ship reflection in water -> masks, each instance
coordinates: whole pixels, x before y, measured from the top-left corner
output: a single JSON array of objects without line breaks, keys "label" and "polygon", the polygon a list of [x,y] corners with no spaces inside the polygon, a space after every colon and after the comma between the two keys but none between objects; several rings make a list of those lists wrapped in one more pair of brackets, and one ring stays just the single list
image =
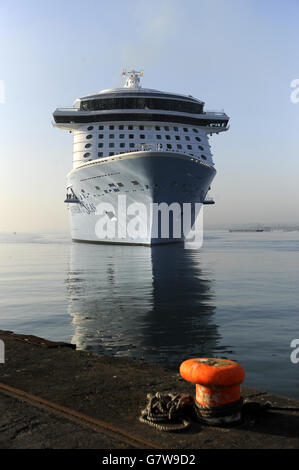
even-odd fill
[{"label": "ship reflection in water", "polygon": [[227,348],[220,345],[220,337],[214,317],[215,313],[212,272],[202,272],[200,261],[200,253],[196,250],[187,250],[181,245],[158,246],[150,248],[138,246],[100,245],[73,243],[71,247],[71,258],[66,281],[68,294],[69,312],[73,319],[74,334],[72,340],[78,348],[100,353],[146,360],[155,363],[162,363],[176,368],[181,361],[190,356],[206,356],[225,355]]}]

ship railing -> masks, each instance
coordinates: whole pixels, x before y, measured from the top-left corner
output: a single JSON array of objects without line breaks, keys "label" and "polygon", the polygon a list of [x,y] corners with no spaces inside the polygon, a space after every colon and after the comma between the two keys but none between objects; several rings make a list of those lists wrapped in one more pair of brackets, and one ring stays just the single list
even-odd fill
[{"label": "ship railing", "polygon": [[204,114],[210,114],[219,115],[221,116],[226,115],[225,111],[223,110],[205,110]]},{"label": "ship railing", "polygon": [[60,112],[77,111],[75,112],[79,111],[79,108],[69,107],[58,107],[55,111],[55,112],[59,112],[62,111]]}]

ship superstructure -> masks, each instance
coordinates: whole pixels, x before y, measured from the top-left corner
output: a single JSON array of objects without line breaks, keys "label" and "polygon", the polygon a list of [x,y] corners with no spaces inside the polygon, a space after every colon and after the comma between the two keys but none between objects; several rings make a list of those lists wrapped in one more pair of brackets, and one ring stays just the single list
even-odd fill
[{"label": "ship superstructure", "polygon": [[[130,231],[128,228],[136,213],[129,210],[124,214],[128,207],[144,206],[147,210],[152,205],[166,204],[170,207],[174,202],[183,209],[184,204],[204,203],[211,183],[216,173],[208,139],[210,135],[228,130],[229,117],[223,112],[210,112],[204,110],[204,102],[193,97],[143,88],[140,85],[141,72],[133,71],[126,73],[125,87],[106,90],[76,100],[72,108],[58,108],[53,114],[55,126],[70,131],[74,134],[73,157],[73,168],[67,178],[67,202],[70,210],[72,239],[80,241],[146,244],[161,243],[184,240],[184,233],[179,236],[171,232],[167,238],[161,234],[161,219],[157,230],[151,214],[145,219],[145,214],[140,210],[139,216],[147,228],[146,232],[138,227]],[[109,223],[117,224],[117,229],[103,236],[104,216]]]}]

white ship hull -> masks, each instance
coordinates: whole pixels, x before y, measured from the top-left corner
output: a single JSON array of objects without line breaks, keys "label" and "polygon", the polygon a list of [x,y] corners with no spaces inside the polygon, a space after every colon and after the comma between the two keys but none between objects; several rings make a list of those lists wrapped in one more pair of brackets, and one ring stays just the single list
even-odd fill
[{"label": "white ship hull", "polygon": [[[151,210],[154,204],[165,203],[169,206],[174,203],[179,204],[183,212],[184,204],[191,205],[191,226],[195,220],[195,204],[199,207],[203,202],[216,172],[212,166],[197,159],[181,153],[169,152],[137,151],[95,160],[80,166],[69,173],[68,178],[68,188],[71,188],[78,201],[69,203],[72,239],[76,241],[103,243],[138,244],[149,245],[184,241],[187,237],[182,225],[180,236],[172,230],[172,213],[169,220],[169,235],[161,232],[161,221],[153,218]],[[136,207],[136,203],[147,209],[138,213],[129,213],[128,207]],[[112,229],[103,235],[103,220],[105,216]],[[146,231],[140,231],[138,220],[146,227]],[[102,207],[107,214],[101,213]]]}]

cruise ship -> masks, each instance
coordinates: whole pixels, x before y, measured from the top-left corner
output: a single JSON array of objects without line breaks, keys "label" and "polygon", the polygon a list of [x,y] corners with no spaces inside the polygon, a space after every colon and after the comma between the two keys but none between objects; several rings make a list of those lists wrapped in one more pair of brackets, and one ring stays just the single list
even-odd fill
[{"label": "cruise ship", "polygon": [[73,133],[73,167],[67,176],[67,189],[65,201],[69,208],[72,240],[84,242],[113,243],[150,245],[191,240],[190,234],[194,235],[194,228],[202,213],[202,205],[214,203],[206,197],[216,172],[209,143],[209,136],[228,130],[229,117],[223,112],[208,111],[204,109],[205,103],[189,95],[166,92],[141,87],[140,82],[143,73],[139,71],[124,72],[124,87],[104,90],[75,100],[72,108],[58,108],[53,112],[54,126]]}]

